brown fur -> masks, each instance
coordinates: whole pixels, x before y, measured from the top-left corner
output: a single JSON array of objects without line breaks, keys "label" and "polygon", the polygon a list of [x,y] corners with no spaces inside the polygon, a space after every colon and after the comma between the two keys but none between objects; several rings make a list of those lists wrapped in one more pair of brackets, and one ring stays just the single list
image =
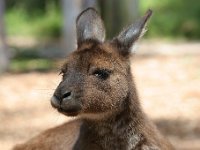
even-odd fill
[{"label": "brown fur", "polygon": [[60,112],[68,116],[77,116],[79,119],[62,125],[58,127],[48,130],[24,144],[17,146],[14,150],[30,150],[34,149],[43,150],[63,150],[67,149],[80,150],[167,150],[172,150],[173,148],[169,142],[161,135],[153,124],[148,119],[141,109],[130,67],[130,58],[131,54],[130,49],[141,35],[146,22],[151,15],[150,11],[142,18],[137,22],[121,32],[119,36],[110,41],[104,42],[104,29],[102,21],[95,10],[90,8],[82,12],[77,21],[77,29],[78,49],[68,56],[65,63],[62,68],[63,79],[56,89],[51,102],[53,107],[55,107]]},{"label": "brown fur", "polygon": [[15,146],[14,150],[63,150],[63,149],[67,150],[71,150],[75,142],[78,137],[79,133],[80,121],[78,120],[74,121],[71,121],[69,122],[54,128],[47,130],[43,132],[39,135],[31,139],[24,144],[20,144]]}]

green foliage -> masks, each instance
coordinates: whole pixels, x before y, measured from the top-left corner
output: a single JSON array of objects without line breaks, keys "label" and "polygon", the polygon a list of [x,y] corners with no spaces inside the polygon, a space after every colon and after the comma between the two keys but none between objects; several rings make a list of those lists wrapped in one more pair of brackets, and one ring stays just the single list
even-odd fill
[{"label": "green foliage", "polygon": [[9,10],[14,8],[17,9],[23,9],[27,14],[32,15],[37,15],[39,13],[41,14],[46,12],[46,8],[47,10],[49,5],[53,5],[57,7],[59,7],[59,0],[19,0],[21,1],[13,0],[6,0],[7,9]]},{"label": "green foliage", "polygon": [[199,39],[200,37],[200,26],[199,28],[200,22],[200,2],[195,0],[189,0],[191,1],[185,0],[175,0],[177,1],[171,0],[164,0],[160,1],[156,0],[151,0],[145,1],[147,0],[141,0],[141,11],[143,12],[149,8],[153,9],[154,13],[150,24],[150,29],[152,30],[149,30],[148,35],[151,36],[156,37],[154,36],[164,37],[168,36],[169,37],[183,37],[189,39]]},{"label": "green foliage", "polygon": [[47,71],[53,68],[54,66],[52,62],[52,60],[50,60],[42,58],[16,58],[12,60],[10,66],[10,70],[13,72],[23,72],[34,71],[32,70],[37,71]]},{"label": "green foliage", "polygon": [[35,24],[34,24],[35,29],[32,31],[34,32],[36,36],[49,37],[59,37],[61,34],[61,25],[62,27],[61,17],[58,11],[52,11],[40,18],[38,18],[35,20]]},{"label": "green foliage", "polygon": [[8,11],[6,14],[5,20],[6,24],[6,27],[8,35],[18,35],[20,32],[20,35],[23,35],[30,34],[32,29],[30,28],[31,24],[28,20],[29,20],[27,15],[26,14],[23,10],[16,10],[18,9],[14,10],[15,9]]},{"label": "green foliage", "polygon": [[38,50],[34,48],[19,48],[13,47],[14,50],[15,48],[15,57],[11,59],[11,62],[9,68],[10,71],[19,73],[21,72],[38,71],[48,71],[54,69],[56,65],[57,60],[51,60],[53,59],[41,57]]},{"label": "green foliage", "polygon": [[[7,9],[5,18],[6,20],[6,28],[8,35],[15,36],[28,36],[40,38],[47,37],[59,37],[61,34],[62,21],[61,10],[59,0],[19,0],[21,1],[13,0],[7,0]],[[199,39],[200,37],[200,1],[194,0],[161,0],[163,1],[155,0],[139,0],[141,15],[150,7],[154,12],[153,16],[149,25],[150,30],[148,32],[148,37],[178,37],[190,39]],[[108,30],[108,35],[114,33],[117,28],[121,28],[123,25],[124,17],[126,17],[125,10],[128,8],[125,8],[113,13],[114,16],[118,16],[122,14],[122,18],[119,18],[117,23],[115,18],[109,13],[103,15],[113,19],[105,19]],[[106,7],[110,8],[113,5],[111,0]],[[117,24],[114,29],[112,24]]]},{"label": "green foliage", "polygon": [[33,8],[30,9],[30,11],[28,10],[30,3],[27,7],[24,3],[20,2],[22,3],[16,3],[16,5],[13,4],[13,6],[10,4],[11,5],[7,11],[6,12],[5,20],[6,22],[7,31],[8,35],[15,36],[28,36],[40,38],[47,37],[59,37],[61,33],[61,29],[62,23],[61,15],[59,7],[54,3],[52,3],[48,2],[45,6],[45,10],[44,11],[44,7],[39,7],[34,9],[32,9],[38,5],[33,5]]}]

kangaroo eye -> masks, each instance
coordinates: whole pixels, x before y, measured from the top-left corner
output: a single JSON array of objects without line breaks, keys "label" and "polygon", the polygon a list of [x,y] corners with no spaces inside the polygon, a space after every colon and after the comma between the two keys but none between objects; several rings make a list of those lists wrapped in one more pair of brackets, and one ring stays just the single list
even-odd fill
[{"label": "kangaroo eye", "polygon": [[99,78],[104,80],[108,78],[111,72],[111,71],[104,69],[98,69],[94,71],[93,74],[95,76]]}]

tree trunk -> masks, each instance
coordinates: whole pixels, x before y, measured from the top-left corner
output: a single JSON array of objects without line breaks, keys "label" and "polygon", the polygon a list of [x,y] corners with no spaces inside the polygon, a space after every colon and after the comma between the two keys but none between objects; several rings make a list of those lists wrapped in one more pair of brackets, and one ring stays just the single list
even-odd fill
[{"label": "tree trunk", "polygon": [[4,0],[0,0],[0,73],[4,72],[8,67],[9,63],[8,51],[7,53],[6,49],[7,51],[6,39],[5,35],[4,20],[4,14],[5,6],[5,2]]},{"label": "tree trunk", "polygon": [[82,9],[85,9],[89,7],[93,7],[96,8],[97,6],[97,1],[95,0],[82,0]]},{"label": "tree trunk", "polygon": [[134,22],[137,18],[139,13],[139,0],[99,0],[99,1],[101,8],[102,15],[105,22],[105,24],[107,31],[108,36],[106,37],[111,38],[116,35],[121,31],[123,27],[129,25],[129,24]]}]

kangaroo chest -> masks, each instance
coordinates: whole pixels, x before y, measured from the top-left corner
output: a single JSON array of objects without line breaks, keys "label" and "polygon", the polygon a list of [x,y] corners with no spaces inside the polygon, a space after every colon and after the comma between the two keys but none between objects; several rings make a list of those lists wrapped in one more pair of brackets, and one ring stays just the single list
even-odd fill
[{"label": "kangaroo chest", "polygon": [[117,126],[110,126],[106,124],[102,124],[94,127],[95,126],[90,127],[92,126],[85,125],[83,124],[80,129],[80,134],[78,139],[75,145],[74,146],[73,150],[80,150],[78,149],[85,150],[129,150],[136,149],[142,140],[143,139],[142,135],[136,133],[132,127],[130,126],[122,128],[116,125]]}]

